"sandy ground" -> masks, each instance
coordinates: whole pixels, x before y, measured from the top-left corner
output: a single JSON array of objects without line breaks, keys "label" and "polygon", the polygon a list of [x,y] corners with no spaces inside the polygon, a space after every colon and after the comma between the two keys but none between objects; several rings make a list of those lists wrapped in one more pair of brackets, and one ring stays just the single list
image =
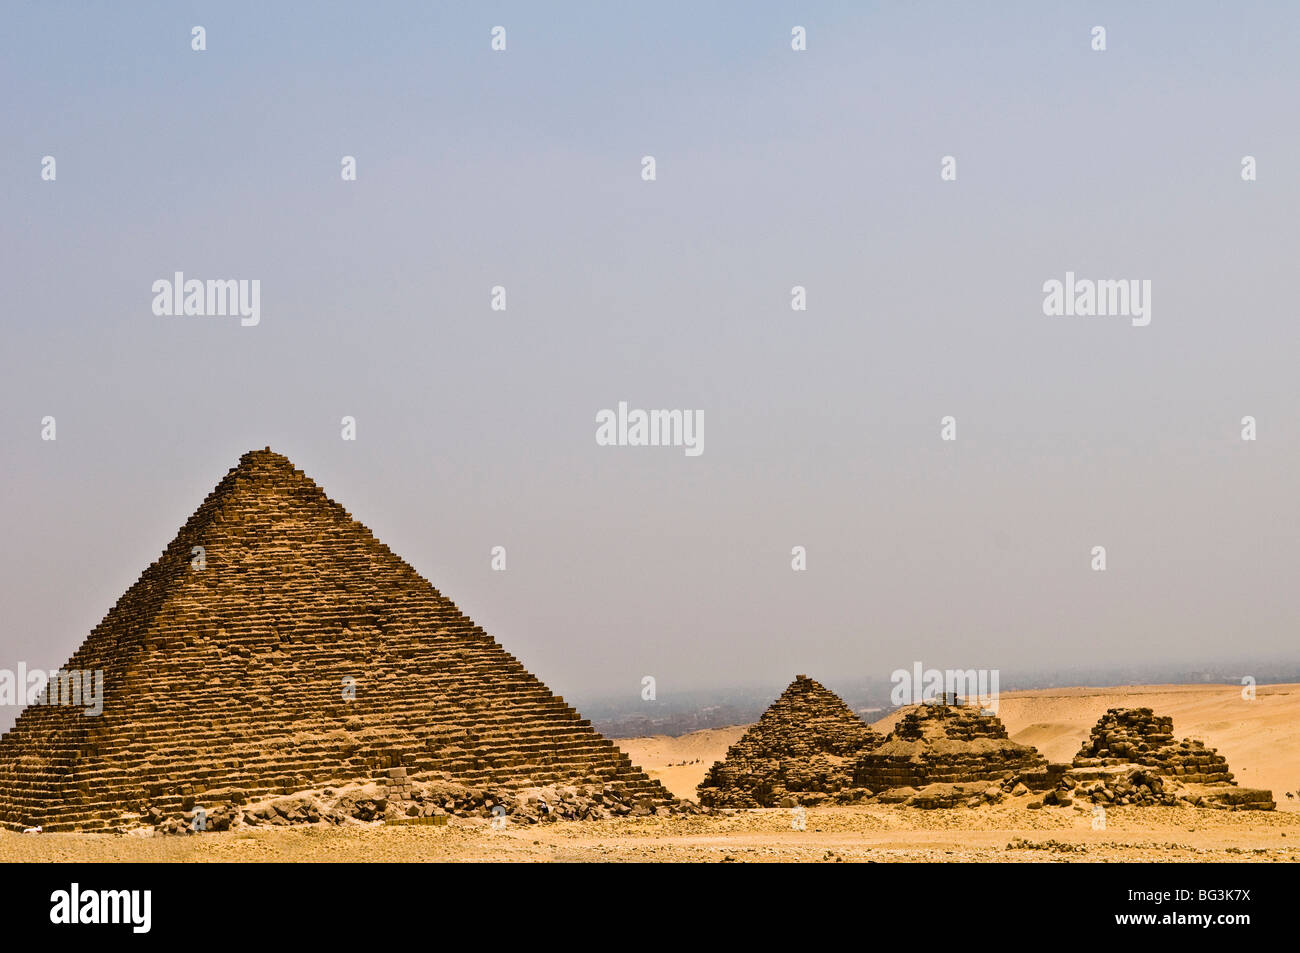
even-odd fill
[{"label": "sandy ground", "polygon": [[1214,811],[1190,808],[1113,808],[1108,812],[1106,830],[1091,830],[1091,814],[1071,808],[1027,809],[1025,797],[999,806],[975,809],[924,811],[894,806],[856,806],[807,810],[804,830],[793,829],[797,818],[788,810],[739,811],[711,816],[625,819],[596,822],[564,822],[493,830],[486,822],[454,820],[449,827],[397,826],[294,829],[147,838],[84,834],[0,834],[0,861],[176,861],[180,862],[265,861],[560,861],[847,862],[940,861],[1045,862],[1148,861],[1300,861],[1300,814]]}]

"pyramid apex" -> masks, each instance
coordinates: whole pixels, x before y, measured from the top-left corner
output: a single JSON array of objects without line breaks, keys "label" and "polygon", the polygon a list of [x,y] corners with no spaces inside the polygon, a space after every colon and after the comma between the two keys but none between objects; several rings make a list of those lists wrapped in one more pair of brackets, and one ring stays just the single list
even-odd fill
[{"label": "pyramid apex", "polygon": [[292,465],[288,457],[271,449],[271,447],[267,446],[261,449],[251,449],[240,456],[240,465],[254,464],[279,463]]}]

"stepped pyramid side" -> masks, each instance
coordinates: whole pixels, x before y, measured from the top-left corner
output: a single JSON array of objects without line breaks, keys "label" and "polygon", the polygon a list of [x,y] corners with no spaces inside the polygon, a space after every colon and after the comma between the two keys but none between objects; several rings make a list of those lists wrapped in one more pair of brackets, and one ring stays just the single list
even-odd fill
[{"label": "stepped pyramid side", "polygon": [[1096,723],[1074,759],[1068,776],[1094,800],[1119,799],[1119,803],[1176,803],[1179,799],[1216,806],[1270,810],[1276,806],[1270,791],[1237,786],[1225,758],[1199,740],[1186,739],[1176,742],[1171,717],[1155,715],[1151,708],[1110,708]]},{"label": "stepped pyramid side", "polygon": [[875,792],[901,787],[921,787],[929,784],[992,781],[1012,776],[1044,771],[1048,764],[1034,748],[1011,741],[1002,722],[994,714],[982,714],[980,708],[945,704],[921,704],[906,712],[883,744],[861,756],[854,768],[854,782]]},{"label": "stepped pyramid side", "polygon": [[[104,712],[92,718],[79,707],[39,704],[28,707],[0,742],[0,825],[13,829],[38,824],[49,830],[117,830],[149,811],[166,815],[368,779],[393,771],[496,790],[579,783],[622,809],[633,799],[669,803],[671,796],[412,569],[283,457],[268,450],[246,453],[68,661],[66,670],[103,670]],[[193,546],[206,549],[206,567],[192,569]],[[345,699],[344,683],[355,678],[355,700]]]},{"label": "stepped pyramid side", "polygon": [[1172,717],[1156,716],[1151,708],[1115,709],[1107,711],[1093,728],[1074,760],[1075,767],[1088,767],[1137,764],[1154,768],[1160,774],[1179,777],[1188,783],[1229,783],[1233,777],[1224,758],[1213,749],[1205,747],[1202,742],[1186,740],[1175,744]]},{"label": "stepped pyramid side", "polygon": [[833,795],[845,796],[851,787],[850,767],[858,753],[880,742],[880,736],[857,716],[837,695],[807,676],[799,675],[728,752],[723,760],[714,764],[698,787],[700,804],[718,807],[772,807],[789,798],[803,804],[818,804]]}]

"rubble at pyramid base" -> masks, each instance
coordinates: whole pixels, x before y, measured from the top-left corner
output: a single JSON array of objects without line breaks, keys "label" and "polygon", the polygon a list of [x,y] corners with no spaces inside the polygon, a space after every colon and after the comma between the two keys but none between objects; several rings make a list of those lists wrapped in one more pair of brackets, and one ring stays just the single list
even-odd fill
[{"label": "rubble at pyramid base", "polygon": [[1270,791],[1237,786],[1225,758],[1199,740],[1186,739],[1175,743],[1171,717],[1155,715],[1151,708],[1111,708],[1100,718],[1074,759],[1066,780],[1077,795],[1099,804],[1177,805],[1184,804],[1222,809],[1273,810],[1276,806]]},{"label": "rubble at pyramid base", "polygon": [[1034,775],[1046,764],[1032,748],[1010,742],[981,739],[969,742],[939,740],[927,743],[893,740],[885,743],[858,762],[853,776],[859,785],[879,791],[902,786],[917,786],[936,783],[973,782]]},{"label": "rubble at pyramid base", "polygon": [[[31,808],[7,808],[0,817],[0,827],[19,831],[39,825],[46,832],[123,832],[145,827],[175,832],[196,828],[218,830],[269,823],[338,823],[392,821],[413,817],[488,817],[500,805],[511,820],[597,819],[607,817],[697,812],[699,807],[688,801],[679,801],[633,769],[626,780],[608,780],[594,775],[556,778],[556,772],[540,772],[517,781],[458,782],[445,772],[407,773],[403,767],[369,776],[355,772],[335,782],[300,788],[293,782],[270,787],[256,783],[245,788],[197,786],[187,781],[164,781],[132,798],[104,791],[111,799],[97,804],[69,797],[60,805],[33,799]],[[308,816],[296,811],[299,803],[314,805]],[[387,776],[398,771],[400,780]]]},{"label": "rubble at pyramid base", "polygon": [[707,786],[699,792],[700,803],[706,807],[740,809],[781,807],[843,805],[863,802],[871,797],[871,791],[852,785],[851,762],[838,763],[829,759],[794,768],[773,763],[766,770],[756,767],[747,769],[753,780],[742,780],[725,772],[711,773],[703,783]]},{"label": "rubble at pyramid base", "polygon": [[1101,768],[1072,768],[1066,775],[1065,784],[1075,799],[1102,805],[1171,806],[1192,806],[1219,809],[1252,810],[1273,810],[1277,806],[1270,791],[1244,787],[1228,782],[1200,783],[1160,774],[1149,768],[1130,765],[1115,765]]},{"label": "rubble at pyramid base", "polygon": [[126,814],[119,819],[118,830],[175,834],[306,825],[343,827],[361,824],[448,824],[452,818],[481,819],[496,827],[545,823],[568,820],[601,820],[619,817],[647,817],[700,812],[692,802],[630,796],[627,792],[598,784],[556,784],[504,790],[463,785],[441,775],[420,780],[401,769],[391,769],[377,781],[303,791],[276,797],[256,799],[209,800],[169,814],[154,806],[142,814]]}]

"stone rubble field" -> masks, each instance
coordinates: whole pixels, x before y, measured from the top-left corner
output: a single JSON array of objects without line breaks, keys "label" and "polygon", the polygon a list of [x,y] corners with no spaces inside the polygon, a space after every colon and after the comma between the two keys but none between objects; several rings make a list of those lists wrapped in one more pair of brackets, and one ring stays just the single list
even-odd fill
[{"label": "stone rubble field", "polygon": [[1028,809],[1029,794],[978,808],[919,810],[894,804],[805,808],[802,830],[795,830],[795,813],[787,809],[725,810],[699,815],[625,817],[591,821],[508,822],[498,830],[488,818],[449,817],[445,825],[374,821],[335,826],[324,823],[187,835],[27,834],[0,831],[0,862],[127,861],[219,862],[303,861],[340,862],[549,862],[631,861],[642,862],[1200,862],[1295,862],[1300,859],[1300,813],[1224,811],[1181,806],[1113,807],[1107,811],[1106,830],[1092,830],[1093,813],[1078,806]]}]

